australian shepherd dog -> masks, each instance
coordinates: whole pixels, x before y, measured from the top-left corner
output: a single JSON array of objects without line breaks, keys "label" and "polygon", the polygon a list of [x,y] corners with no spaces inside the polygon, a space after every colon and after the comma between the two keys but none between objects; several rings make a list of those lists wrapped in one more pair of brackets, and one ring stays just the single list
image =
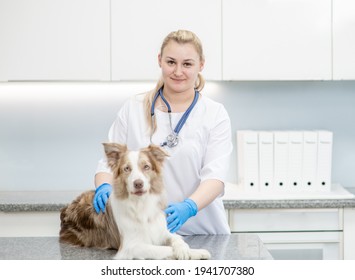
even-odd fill
[{"label": "australian shepherd dog", "polygon": [[61,218],[60,242],[68,243],[77,246],[107,249],[117,249],[116,259],[210,259],[210,253],[203,249],[190,249],[188,245],[179,235],[170,233],[167,228],[165,214],[163,210],[166,206],[166,202],[161,171],[167,153],[158,146],[151,145],[138,151],[129,151],[126,146],[114,143],[103,143],[108,164],[113,174],[113,190],[107,203],[105,213],[96,214],[93,204],[94,191],[84,192],[65,208],[61,209],[60,220]]}]

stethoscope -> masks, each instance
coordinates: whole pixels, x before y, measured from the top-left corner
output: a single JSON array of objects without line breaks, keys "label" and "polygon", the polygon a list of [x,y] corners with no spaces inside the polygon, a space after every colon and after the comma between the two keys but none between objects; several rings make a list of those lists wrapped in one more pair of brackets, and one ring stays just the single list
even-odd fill
[{"label": "stethoscope", "polygon": [[[154,111],[156,102],[159,95],[167,107],[168,109],[169,120],[171,131],[171,133],[167,136],[165,141],[160,144],[161,147],[168,146],[166,147],[172,148],[178,145],[179,141],[179,133],[186,121],[189,115],[196,104],[198,100],[199,94],[199,93],[195,88],[195,95],[193,100],[191,104],[187,110],[185,112],[179,121],[174,130],[172,127],[171,112],[171,108],[168,102],[163,95],[163,87],[159,89],[159,90],[154,97],[151,108],[151,116],[153,124],[155,115]],[[152,133],[150,136],[150,141],[152,144]]]}]

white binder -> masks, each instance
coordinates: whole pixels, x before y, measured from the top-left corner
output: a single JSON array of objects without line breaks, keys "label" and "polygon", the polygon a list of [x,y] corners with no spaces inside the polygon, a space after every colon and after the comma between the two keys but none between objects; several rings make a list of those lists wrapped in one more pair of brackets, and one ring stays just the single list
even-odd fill
[{"label": "white binder", "polygon": [[237,131],[237,142],[238,164],[238,178],[239,184],[241,184],[247,192],[259,192],[259,181],[258,177],[259,173],[258,162],[258,133],[255,131],[248,131],[244,130],[242,131]]},{"label": "white binder", "polygon": [[318,131],[318,147],[317,170],[317,177],[316,181],[317,185],[317,191],[324,191],[331,192],[331,179],[332,157],[332,150],[333,136],[332,132],[328,131]]},{"label": "white binder", "polygon": [[274,149],[273,132],[260,131],[259,134],[259,187],[261,192],[272,192],[274,187],[273,183],[274,171]]},{"label": "white binder", "polygon": [[303,180],[302,187],[302,191],[316,191],[317,187],[316,186],[317,162],[317,150],[318,136],[316,131],[304,131],[303,136],[303,158],[302,163],[303,161],[302,182]]},{"label": "white binder", "polygon": [[283,191],[287,191],[289,187],[288,178],[288,170],[289,148],[289,136],[288,132],[284,131],[275,131],[274,134],[274,189],[278,192]]},{"label": "white binder", "polygon": [[302,171],[303,149],[303,131],[289,131],[289,161],[288,165],[289,171],[289,187],[291,191],[302,191]]}]

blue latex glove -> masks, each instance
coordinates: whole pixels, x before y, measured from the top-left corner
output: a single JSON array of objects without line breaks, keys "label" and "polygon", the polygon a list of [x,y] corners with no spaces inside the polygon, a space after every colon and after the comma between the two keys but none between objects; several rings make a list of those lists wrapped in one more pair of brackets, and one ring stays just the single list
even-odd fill
[{"label": "blue latex glove", "polygon": [[174,233],[179,230],[182,225],[191,217],[196,215],[198,210],[196,203],[193,200],[189,199],[185,199],[183,202],[171,204],[164,210],[165,214],[166,212],[167,218],[166,217],[168,229],[171,233]]},{"label": "blue latex glove", "polygon": [[96,189],[93,201],[93,204],[96,212],[99,213],[101,212],[99,211],[105,212],[106,205],[109,197],[112,191],[112,187],[111,185],[107,183],[103,183]]}]

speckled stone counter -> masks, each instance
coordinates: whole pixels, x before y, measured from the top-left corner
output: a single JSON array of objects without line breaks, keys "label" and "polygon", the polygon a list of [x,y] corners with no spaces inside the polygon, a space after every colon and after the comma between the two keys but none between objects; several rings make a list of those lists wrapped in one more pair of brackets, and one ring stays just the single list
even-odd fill
[{"label": "speckled stone counter", "polygon": [[[67,244],[62,244],[58,241],[58,237],[2,237],[0,240],[0,260],[58,260],[62,259],[69,260],[99,260],[112,259],[116,251],[112,250],[100,250],[89,248],[80,248],[71,246]],[[249,234],[233,234],[231,235],[207,235],[185,236],[184,240],[189,244],[191,248],[203,248],[209,250],[213,259],[228,260],[268,260],[273,258],[260,240],[257,235]]]},{"label": "speckled stone counter", "polygon": [[225,200],[224,205],[226,209],[271,209],[294,208],[355,208],[355,199],[349,199],[315,200],[308,200],[303,200]]},{"label": "speckled stone counter", "polygon": [[7,212],[35,211],[58,211],[69,203],[81,193],[81,191],[19,191],[14,192],[8,191],[0,192],[0,211]]},{"label": "speckled stone counter", "polygon": [[355,188],[343,188],[339,185],[335,185],[333,191],[329,193],[323,193],[319,194],[315,193],[295,194],[243,194],[230,188],[226,190],[226,194],[224,197],[224,205],[226,209],[271,209],[294,208],[355,208]]}]

